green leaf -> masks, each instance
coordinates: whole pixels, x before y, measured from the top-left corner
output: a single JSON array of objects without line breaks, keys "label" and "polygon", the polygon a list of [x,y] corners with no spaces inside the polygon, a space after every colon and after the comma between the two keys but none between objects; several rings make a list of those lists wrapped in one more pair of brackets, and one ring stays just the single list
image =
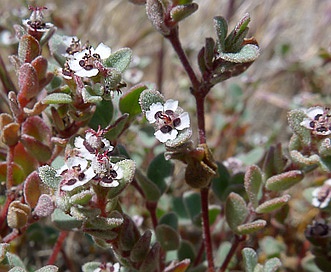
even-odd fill
[{"label": "green leaf", "polygon": [[56,272],[60,269],[59,268],[53,265],[49,265],[45,266],[35,271],[36,272]]},{"label": "green leaf", "polygon": [[217,36],[217,41],[218,53],[220,53],[224,52],[225,48],[225,41],[227,34],[228,30],[228,26],[227,22],[224,18],[220,16],[216,16],[215,18],[214,16],[214,26]]},{"label": "green leaf", "polygon": [[209,216],[209,224],[212,225],[216,220],[220,214],[222,209],[221,208],[220,206],[216,205],[210,205],[209,208],[208,212]]},{"label": "green leaf", "polygon": [[153,159],[148,168],[147,172],[147,176],[159,189],[162,195],[165,192],[168,186],[167,183],[171,178],[173,173],[174,167],[173,163],[168,160],[165,160],[164,154],[162,153],[161,153]]},{"label": "green leaf", "polygon": [[136,171],[136,178],[139,184],[145,195],[147,201],[158,201],[161,196],[161,193],[158,187],[145,175],[138,169]]},{"label": "green leaf", "polygon": [[100,262],[87,262],[89,263],[85,263],[82,267],[82,271],[85,272],[93,272],[99,268],[101,264]]},{"label": "green leaf", "polygon": [[181,21],[195,12],[198,8],[198,4],[194,3],[189,3],[191,4],[179,5],[178,5],[171,9],[170,14],[171,19],[175,22],[177,23],[180,21]]},{"label": "green leaf", "polygon": [[245,224],[239,225],[237,228],[239,234],[244,235],[250,234],[260,230],[264,228],[265,227],[267,223],[265,220],[259,219]]},{"label": "green leaf", "polygon": [[138,84],[129,89],[129,90],[122,95],[119,102],[119,106],[121,113],[127,113],[130,115],[130,119],[131,118],[141,113],[141,108],[139,104],[139,98],[141,93],[146,89],[147,89],[147,86],[143,84]]},{"label": "green leaf", "polygon": [[262,251],[268,258],[272,257],[279,256],[284,252],[287,250],[286,247],[286,246],[283,242],[279,241],[273,237],[269,236],[267,236],[262,239],[259,240],[259,245]]},{"label": "green leaf", "polygon": [[169,226],[164,224],[160,224],[156,227],[155,231],[156,237],[164,251],[174,250],[178,249],[180,245],[180,239],[179,235],[176,230]]},{"label": "green leaf", "polygon": [[244,223],[249,213],[246,203],[243,198],[239,195],[235,193],[230,193],[230,194],[227,199],[225,205],[225,212],[226,220],[229,226],[235,233],[239,233],[238,230],[238,226]]},{"label": "green leaf", "polygon": [[217,165],[218,167],[216,177],[212,179],[211,183],[211,187],[213,192],[218,198],[219,200],[224,201],[226,200],[227,194],[225,194],[230,183],[230,175],[227,169],[222,163],[218,162],[217,161]]},{"label": "green leaf", "polygon": [[226,61],[233,63],[249,63],[254,61],[259,57],[260,53],[260,51],[259,47],[253,44],[246,44],[241,48],[239,52],[231,53],[220,53],[219,58]]},{"label": "green leaf", "polygon": [[179,260],[190,259],[192,263],[196,258],[196,253],[193,244],[189,241],[185,240],[181,240],[180,246],[177,253],[178,257]]},{"label": "green leaf", "polygon": [[57,189],[61,180],[61,177],[56,175],[58,174],[57,173],[55,169],[47,165],[39,167],[38,172],[42,182],[48,186],[53,189]]},{"label": "green leaf", "polygon": [[95,130],[97,130],[99,125],[104,128],[105,127],[109,125],[112,120],[113,116],[113,106],[112,101],[108,100],[103,100],[96,104],[96,110],[94,113],[92,118],[89,123],[89,126]]},{"label": "green leaf", "polygon": [[118,50],[110,55],[104,62],[105,66],[109,68],[114,68],[118,71],[120,72],[124,72],[129,65],[131,61],[132,55],[132,50],[129,48],[122,48]]},{"label": "green leaf", "polygon": [[70,95],[63,93],[53,93],[46,96],[46,97],[42,99],[42,103],[45,104],[68,104],[73,102],[73,101]]},{"label": "green leaf", "polygon": [[280,262],[279,258],[272,258],[268,260],[265,264],[263,270],[263,272],[276,272],[282,265],[281,260]]},{"label": "green leaf", "polygon": [[266,187],[268,190],[277,191],[287,190],[288,189],[294,185],[299,182],[304,178],[304,174],[302,171],[298,170],[293,170],[291,171],[286,172],[270,177],[266,182]]},{"label": "green leaf", "polygon": [[199,224],[200,220],[201,206],[201,201],[200,194],[195,192],[190,191],[183,193],[183,200],[185,208],[193,223]]},{"label": "green leaf", "polygon": [[270,200],[266,201],[257,207],[255,210],[258,213],[269,213],[280,208],[286,204],[290,200],[291,196],[287,194],[280,197],[274,198]]},{"label": "green leaf", "polygon": [[300,124],[307,116],[303,110],[295,109],[296,110],[291,110],[288,114],[288,119],[289,125],[295,134],[297,134],[300,138],[303,144],[309,146],[311,142],[311,131]]},{"label": "green leaf", "polygon": [[[20,257],[12,253],[8,252],[6,254],[6,258],[9,265],[15,269],[22,268],[25,272],[25,266],[23,262],[20,258]],[[22,271],[23,270],[18,270],[18,271]]]},{"label": "green leaf", "polygon": [[258,166],[252,165],[254,166],[249,167],[247,171],[246,170],[244,185],[245,185],[245,189],[248,195],[248,197],[254,208],[258,206],[259,199],[261,198],[261,192],[263,183],[261,170]]},{"label": "green leaf", "polygon": [[178,219],[177,215],[173,212],[171,212],[164,214],[159,220],[159,224],[163,224],[167,225],[171,227],[175,230],[179,229],[178,228]]},{"label": "green leaf", "polygon": [[278,174],[282,172],[286,164],[286,159],[283,155],[282,147],[280,143],[275,146],[271,146],[268,151],[265,157],[263,164],[263,168],[262,168],[266,179],[274,175]]},{"label": "green leaf", "polygon": [[71,216],[65,213],[61,210],[59,209],[55,209],[51,217],[55,225],[62,230],[66,230],[69,231],[75,228],[80,228],[82,224],[82,221],[78,220]]},{"label": "green leaf", "polygon": [[245,270],[245,272],[254,272],[254,269],[257,264],[257,255],[254,249],[250,248],[244,248],[241,252],[243,257],[243,261]]},{"label": "green leaf", "polygon": [[164,98],[161,94],[161,93],[155,90],[153,90],[147,89],[142,92],[139,99],[139,103],[143,112],[145,112],[149,110],[151,105],[159,102],[163,105],[165,102]]}]

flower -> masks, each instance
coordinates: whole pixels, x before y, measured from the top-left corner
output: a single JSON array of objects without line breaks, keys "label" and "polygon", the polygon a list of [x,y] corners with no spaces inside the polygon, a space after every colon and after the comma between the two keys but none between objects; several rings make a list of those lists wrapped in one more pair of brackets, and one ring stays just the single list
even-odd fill
[{"label": "flower", "polygon": [[164,143],[169,140],[173,140],[178,136],[178,131],[183,130],[190,127],[190,121],[188,113],[183,111],[178,105],[178,101],[177,101],[171,99],[166,101],[163,105],[159,102],[152,104],[149,109],[146,113],[146,117],[149,122],[153,124],[156,128],[155,136],[160,142]]},{"label": "flower", "polygon": [[113,264],[109,263],[104,263],[102,264],[97,268],[92,272],[120,272],[120,264],[118,263]]},{"label": "flower", "polygon": [[99,153],[96,157],[93,158],[92,163],[92,167],[96,175],[94,179],[96,181],[97,181],[100,186],[105,187],[117,187],[119,184],[118,180],[122,179],[123,177],[123,170],[116,164],[111,163],[110,159],[109,158],[106,154]]},{"label": "flower", "polygon": [[74,53],[72,58],[68,60],[69,67],[77,76],[82,77],[91,77],[95,76],[100,72],[96,66],[96,62],[102,62],[100,61],[109,57],[111,53],[111,49],[107,46],[100,42],[96,49],[90,46],[82,51]]},{"label": "flower", "polygon": [[60,189],[63,191],[71,191],[76,188],[84,185],[94,178],[95,174],[92,167],[88,167],[88,161],[80,157],[73,156],[75,157],[70,157],[66,160],[66,164],[57,171],[57,175],[62,177],[62,180],[60,184]]},{"label": "flower", "polygon": [[305,112],[307,116],[300,124],[300,125],[312,130],[312,134],[325,136],[331,134],[331,118],[330,109],[328,108],[324,108],[320,106],[315,106],[317,107],[312,107],[306,110]]},{"label": "flower", "polygon": [[85,139],[81,137],[76,137],[75,140],[74,145],[80,156],[89,160],[91,160],[95,157],[97,153],[108,153],[112,151],[113,147],[107,139],[103,138],[104,131],[103,130],[99,128],[97,132],[91,129],[88,130],[85,136]]},{"label": "flower", "polygon": [[327,207],[330,201],[331,197],[331,179],[329,179],[325,181],[325,182],[322,187],[317,187],[312,193],[313,198],[312,201],[312,205],[316,207],[323,208]]},{"label": "flower", "polygon": [[25,25],[29,31],[42,33],[47,31],[54,26],[52,23],[44,22],[44,17],[43,10],[48,9],[45,7],[32,7],[30,6],[29,8],[32,12],[29,19],[26,19],[22,20],[23,25]]}]

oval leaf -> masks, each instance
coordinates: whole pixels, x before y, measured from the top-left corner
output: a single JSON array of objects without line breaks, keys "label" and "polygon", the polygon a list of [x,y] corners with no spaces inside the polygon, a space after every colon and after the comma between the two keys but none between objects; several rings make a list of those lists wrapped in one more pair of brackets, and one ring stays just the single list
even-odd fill
[{"label": "oval leaf", "polygon": [[72,103],[73,100],[72,99],[70,95],[63,93],[54,93],[46,96],[42,101],[43,104],[65,104]]},{"label": "oval leaf", "polygon": [[267,222],[264,220],[255,220],[255,221],[240,225],[237,228],[238,231],[236,232],[242,235],[246,234],[250,234],[260,230],[264,228],[266,226]]},{"label": "oval leaf", "polygon": [[281,197],[275,198],[267,201],[258,206],[255,210],[258,213],[268,213],[278,209],[285,205],[290,199],[292,197],[288,194]]},{"label": "oval leaf", "polygon": [[178,249],[180,245],[180,239],[179,235],[176,230],[169,226],[164,224],[159,224],[156,228],[155,232],[157,240],[159,241],[161,246],[165,251],[174,250]]},{"label": "oval leaf", "polygon": [[128,67],[131,61],[132,55],[132,50],[129,48],[122,48],[118,50],[110,55],[104,62],[105,66],[111,68],[115,68],[117,71],[122,72]]},{"label": "oval leaf", "polygon": [[261,196],[260,194],[262,189],[262,174],[260,169],[258,166],[252,165],[254,166],[249,167],[245,174],[244,183],[245,189],[248,195],[249,199],[255,209],[258,205],[258,202]]},{"label": "oval leaf", "polygon": [[119,106],[121,112],[123,113],[127,113],[132,117],[141,113],[141,109],[139,103],[139,99],[141,92],[148,88],[147,87],[147,86],[143,84],[140,84],[133,87],[120,97]]},{"label": "oval leaf", "polygon": [[237,229],[239,225],[243,224],[247,217],[249,213],[248,209],[244,200],[241,196],[235,193],[230,193],[226,201],[225,208],[225,214],[227,222],[229,226],[235,233],[239,233]]},{"label": "oval leaf", "polygon": [[298,170],[294,170],[270,177],[266,182],[266,187],[268,190],[277,191],[287,190],[288,189],[297,183],[301,181],[304,177],[304,175],[302,171]]}]

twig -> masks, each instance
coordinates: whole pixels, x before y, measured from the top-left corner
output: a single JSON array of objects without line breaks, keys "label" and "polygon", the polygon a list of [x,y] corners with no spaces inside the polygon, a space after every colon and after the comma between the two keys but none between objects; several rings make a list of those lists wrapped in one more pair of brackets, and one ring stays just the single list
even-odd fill
[{"label": "twig", "polygon": [[219,271],[220,272],[225,272],[233,256],[237,250],[237,249],[241,242],[245,240],[246,238],[245,234],[244,236],[235,235],[234,239],[234,243],[233,241],[231,248],[222,265]]},{"label": "twig", "polygon": [[208,272],[212,272],[215,271],[214,268],[213,254],[210,230],[209,217],[208,204],[208,200],[209,188],[207,187],[208,188],[203,188],[200,190],[201,198],[202,218],[202,222],[204,243],[208,265]]}]

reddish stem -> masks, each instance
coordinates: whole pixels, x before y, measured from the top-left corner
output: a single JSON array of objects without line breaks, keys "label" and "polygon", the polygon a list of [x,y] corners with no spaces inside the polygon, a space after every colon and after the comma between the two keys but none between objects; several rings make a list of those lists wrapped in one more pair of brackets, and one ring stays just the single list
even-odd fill
[{"label": "reddish stem", "polygon": [[224,261],[219,271],[220,272],[225,272],[233,256],[237,250],[237,249],[241,242],[245,240],[246,238],[246,236],[241,236],[235,235],[234,239],[234,243],[233,241],[231,248]]},{"label": "reddish stem", "polygon": [[[198,79],[182,47],[179,37],[178,32],[178,28],[175,28],[170,31],[170,34],[166,38],[170,41],[180,60],[186,72],[190,79],[192,86],[192,93],[196,99],[197,115],[199,138],[199,143],[202,144],[206,143],[205,122],[204,105],[204,101],[207,94],[210,88],[204,87]],[[200,192],[201,196],[202,211],[202,215],[203,223],[202,223],[204,243],[208,264],[208,272],[215,272],[213,257],[213,252],[211,240],[210,228],[209,223],[208,201],[209,187],[205,188],[202,188]]]},{"label": "reddish stem", "polygon": [[164,36],[169,40],[177,54],[185,70],[189,77],[192,84],[193,89],[193,93],[197,92],[199,90],[200,84],[200,83],[195,73],[192,68],[184,51],[180,42],[178,32],[178,28],[174,28],[170,31],[170,35]]},{"label": "reddish stem", "polygon": [[61,250],[63,244],[68,234],[69,233],[65,231],[61,231],[56,242],[54,246],[53,251],[48,261],[48,265],[54,265],[55,261],[56,261],[58,254]]},{"label": "reddish stem", "polygon": [[7,181],[6,186],[7,192],[11,190],[12,187],[14,182],[13,178],[13,174],[14,158],[14,154],[15,146],[10,146],[9,149],[7,156]]},{"label": "reddish stem", "polygon": [[207,187],[208,188],[203,188],[200,190],[201,200],[202,218],[203,238],[206,254],[208,265],[208,272],[212,272],[215,271],[214,266],[213,255],[211,237],[210,230],[209,217],[208,200],[209,188]]}]

